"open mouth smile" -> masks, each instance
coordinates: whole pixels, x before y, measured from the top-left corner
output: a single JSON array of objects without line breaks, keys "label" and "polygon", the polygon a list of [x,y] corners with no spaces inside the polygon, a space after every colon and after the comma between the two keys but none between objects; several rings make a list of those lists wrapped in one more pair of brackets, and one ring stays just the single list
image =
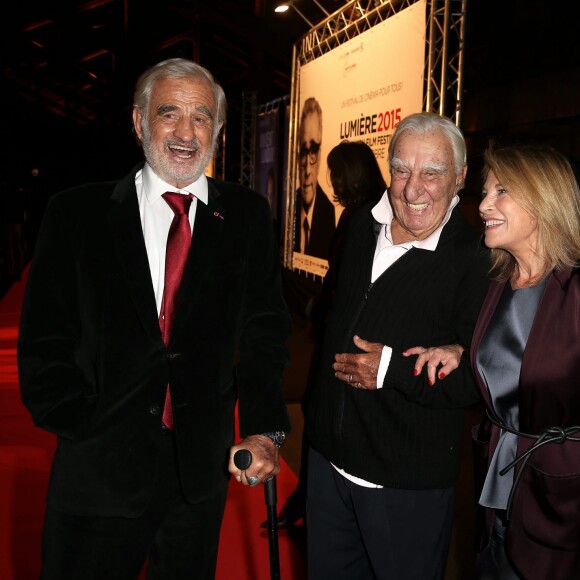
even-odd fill
[{"label": "open mouth smile", "polygon": [[486,229],[488,228],[492,228],[496,226],[502,225],[505,222],[502,220],[484,220],[484,225]]},{"label": "open mouth smile", "polygon": [[425,210],[429,205],[428,203],[416,204],[408,202],[406,204],[409,209],[415,212],[421,212]]},{"label": "open mouth smile", "polygon": [[192,147],[187,147],[173,144],[169,144],[168,148],[173,155],[178,157],[182,159],[189,159],[195,155],[196,149]]}]

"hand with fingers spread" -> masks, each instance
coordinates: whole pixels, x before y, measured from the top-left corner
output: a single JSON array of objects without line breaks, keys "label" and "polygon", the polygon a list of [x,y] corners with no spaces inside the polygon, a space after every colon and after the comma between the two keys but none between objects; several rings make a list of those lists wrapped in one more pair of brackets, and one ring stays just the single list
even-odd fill
[{"label": "hand with fingers spread", "polygon": [[364,353],[356,354],[348,353],[336,354],[333,366],[336,378],[345,382],[354,388],[366,390],[377,390],[377,376],[381,357],[384,345],[367,341],[355,335],[353,339],[354,344]]},{"label": "hand with fingers spread", "polygon": [[412,347],[402,352],[403,356],[418,355],[414,369],[415,376],[419,376],[426,364],[429,383],[430,386],[434,386],[437,378],[441,381],[454,370],[458,368],[464,349],[465,348],[458,344],[427,348],[420,346]]}]

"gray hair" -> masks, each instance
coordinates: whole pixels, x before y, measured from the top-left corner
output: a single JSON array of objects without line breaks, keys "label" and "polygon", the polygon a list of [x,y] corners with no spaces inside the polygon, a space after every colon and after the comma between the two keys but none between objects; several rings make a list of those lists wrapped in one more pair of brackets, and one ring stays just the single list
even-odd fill
[{"label": "gray hair", "polygon": [[207,69],[190,60],[182,58],[172,58],[158,63],[143,72],[137,81],[134,93],[133,106],[144,111],[148,109],[154,85],[160,80],[167,79],[178,79],[185,78],[204,82],[208,84],[212,90],[217,107],[217,118],[214,126],[225,123],[227,105],[224,91]]},{"label": "gray hair", "polygon": [[467,164],[466,142],[460,129],[448,118],[434,113],[426,112],[422,112],[409,115],[399,122],[389,144],[389,165],[392,171],[391,163],[398,138],[405,132],[424,135],[435,131],[444,133],[448,139],[452,148],[454,159],[456,175],[460,175],[464,170]]}]

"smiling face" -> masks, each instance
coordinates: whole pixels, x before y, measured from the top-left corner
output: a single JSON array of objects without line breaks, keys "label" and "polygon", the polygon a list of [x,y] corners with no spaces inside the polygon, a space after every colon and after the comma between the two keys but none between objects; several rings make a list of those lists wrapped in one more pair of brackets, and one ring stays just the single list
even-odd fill
[{"label": "smiling face", "polygon": [[391,227],[394,243],[425,239],[439,227],[455,194],[461,188],[465,175],[465,169],[460,175],[456,175],[452,146],[445,134],[441,132],[422,134],[403,132],[397,140],[391,161],[391,185],[389,189],[390,199],[394,214],[394,218]]},{"label": "smiling face", "polygon": [[480,215],[485,225],[485,244],[490,248],[499,248],[507,251],[519,260],[526,260],[537,255],[538,241],[538,229],[537,220],[510,196],[508,189],[501,184],[493,172],[489,170],[483,189],[483,198],[479,207]]},{"label": "smiling face", "polygon": [[216,123],[217,107],[211,86],[204,81],[186,78],[160,80],[154,85],[147,112],[137,108],[133,108],[133,121],[136,134],[141,141],[146,159],[156,174],[168,183],[181,189],[197,180],[204,172],[212,157],[221,125]]}]

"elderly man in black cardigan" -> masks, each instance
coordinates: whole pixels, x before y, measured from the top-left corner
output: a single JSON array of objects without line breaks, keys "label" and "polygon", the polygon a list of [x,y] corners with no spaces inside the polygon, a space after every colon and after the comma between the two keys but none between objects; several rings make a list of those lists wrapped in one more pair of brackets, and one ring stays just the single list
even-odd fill
[{"label": "elderly man in black cardigan", "polygon": [[[366,578],[408,580],[443,579],[451,533],[455,482],[459,465],[463,425],[463,408],[479,401],[468,358],[471,336],[487,287],[487,255],[480,242],[480,236],[462,217],[455,206],[466,175],[465,144],[461,131],[447,118],[422,112],[405,118],[398,126],[388,149],[392,184],[378,204],[367,205],[354,213],[345,237],[335,296],[323,342],[320,368],[306,410],[306,428],[311,447],[309,455],[307,515],[310,580]],[[405,349],[419,345],[452,345],[448,354],[464,351],[459,368],[445,379],[445,350],[437,381],[430,380],[428,372],[415,373],[415,357],[405,356]]]}]

